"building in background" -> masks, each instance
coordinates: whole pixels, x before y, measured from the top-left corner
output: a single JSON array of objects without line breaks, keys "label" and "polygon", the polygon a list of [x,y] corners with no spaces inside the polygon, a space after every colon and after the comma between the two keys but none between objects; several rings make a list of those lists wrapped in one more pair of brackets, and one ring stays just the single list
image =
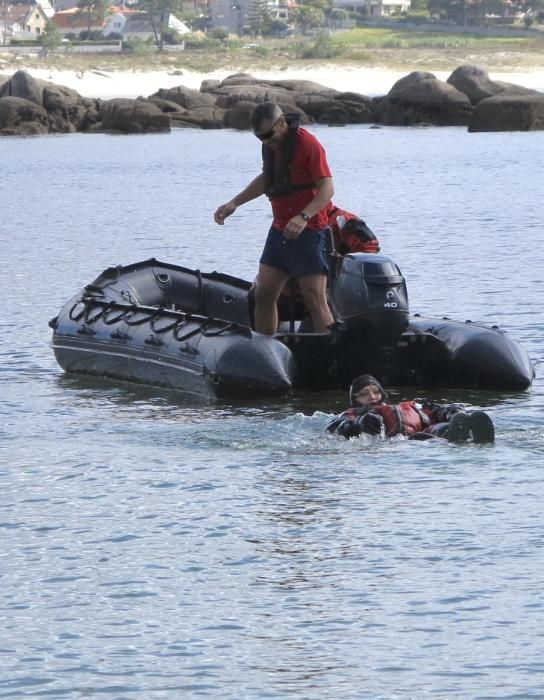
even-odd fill
[{"label": "building in background", "polygon": [[374,17],[385,17],[409,11],[411,6],[411,0],[333,0],[332,5],[334,9],[342,9],[351,12],[358,12],[363,15]]},{"label": "building in background", "polygon": [[0,40],[2,44],[6,44],[13,39],[26,40],[37,40],[44,34],[47,23],[49,19],[41,4],[37,3],[33,4],[19,4],[15,5],[3,3],[0,6]]},{"label": "building in background", "polygon": [[289,3],[285,0],[209,0],[211,28],[224,28],[230,33],[242,35],[249,26],[256,12],[265,12],[271,20],[281,21],[287,24],[289,19]]}]

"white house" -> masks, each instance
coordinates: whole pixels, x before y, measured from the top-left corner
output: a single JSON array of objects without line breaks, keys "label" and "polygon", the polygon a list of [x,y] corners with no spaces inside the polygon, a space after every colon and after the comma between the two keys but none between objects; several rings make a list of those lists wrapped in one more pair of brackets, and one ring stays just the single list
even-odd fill
[{"label": "white house", "polygon": [[36,40],[44,33],[48,20],[48,18],[40,4],[27,4],[23,5],[6,5],[1,8],[0,13],[0,38],[3,43],[7,41],[8,37],[15,39]]},{"label": "white house", "polygon": [[366,15],[375,17],[388,16],[405,12],[410,10],[411,4],[411,0],[333,0],[333,8],[354,12],[359,12]]},{"label": "white house", "polygon": [[39,4],[44,12],[44,13],[48,19],[50,19],[54,16],[55,12],[55,10],[51,3],[47,0],[37,0],[36,4]]},{"label": "white house", "polygon": [[[143,41],[155,38],[152,21],[147,17],[146,13],[135,13],[128,16],[121,32],[123,41],[134,39],[139,39]],[[163,30],[177,33],[181,35],[189,33],[191,31],[187,25],[169,12],[163,19]],[[156,28],[161,26],[161,16],[154,16],[154,23]],[[118,31],[114,29],[112,31]]]},{"label": "white house", "polygon": [[[222,28],[231,33],[241,35],[244,27],[248,25],[251,14],[253,8],[254,0],[210,0],[209,4],[211,20],[211,26],[215,28]],[[287,0],[268,0],[267,5],[267,11],[270,17],[274,20],[280,20],[287,23],[288,19],[289,6]]]}]

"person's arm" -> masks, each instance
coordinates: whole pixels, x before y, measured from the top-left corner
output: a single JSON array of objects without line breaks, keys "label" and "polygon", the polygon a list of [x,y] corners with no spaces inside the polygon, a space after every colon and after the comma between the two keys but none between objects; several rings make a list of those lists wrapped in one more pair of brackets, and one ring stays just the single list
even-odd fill
[{"label": "person's arm", "polygon": [[373,411],[371,407],[361,407],[359,408],[349,409],[333,420],[327,427],[327,431],[333,433],[337,434],[347,439],[354,437],[358,437],[362,432],[372,435],[380,435],[384,429],[384,424],[381,416]]},{"label": "person's arm", "polygon": [[[304,212],[308,218],[312,218],[330,202],[334,194],[334,185],[332,177],[323,177],[316,182],[316,193],[314,197],[304,208]],[[297,238],[307,225],[307,221],[301,216],[301,212],[290,219],[284,230],[284,237],[292,239]]]},{"label": "person's arm", "polygon": [[313,199],[304,208],[304,212],[311,218],[324,208],[331,200],[334,194],[334,186],[332,177],[324,177],[317,181],[316,186],[317,192]]},{"label": "person's arm", "polygon": [[223,225],[226,218],[232,214],[240,206],[252,200],[257,198],[263,194],[265,185],[264,174],[262,172],[256,177],[240,192],[228,202],[218,207],[214,214],[214,219],[217,224]]},{"label": "person's arm", "polygon": [[465,412],[465,408],[463,404],[441,404],[430,401],[422,401],[422,407],[423,411],[430,419],[432,424],[450,421],[453,415],[460,412]]}]

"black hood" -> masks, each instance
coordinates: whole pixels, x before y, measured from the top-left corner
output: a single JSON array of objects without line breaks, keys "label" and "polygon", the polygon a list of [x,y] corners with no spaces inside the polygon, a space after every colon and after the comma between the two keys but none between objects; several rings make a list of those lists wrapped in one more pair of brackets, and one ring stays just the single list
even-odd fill
[{"label": "black hood", "polygon": [[355,395],[363,388],[371,384],[376,386],[381,391],[381,401],[387,401],[388,397],[387,393],[379,381],[371,375],[367,374],[363,374],[354,379],[349,389],[350,400],[352,407],[357,405],[355,398]]}]

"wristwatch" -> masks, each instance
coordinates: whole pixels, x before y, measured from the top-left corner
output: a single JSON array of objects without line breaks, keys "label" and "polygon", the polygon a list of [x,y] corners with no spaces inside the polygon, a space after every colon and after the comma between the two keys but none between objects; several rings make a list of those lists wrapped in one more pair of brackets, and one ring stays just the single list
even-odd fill
[{"label": "wristwatch", "polygon": [[310,219],[311,218],[306,212],[302,211],[299,215],[300,216],[304,219],[305,222],[308,222]]}]

